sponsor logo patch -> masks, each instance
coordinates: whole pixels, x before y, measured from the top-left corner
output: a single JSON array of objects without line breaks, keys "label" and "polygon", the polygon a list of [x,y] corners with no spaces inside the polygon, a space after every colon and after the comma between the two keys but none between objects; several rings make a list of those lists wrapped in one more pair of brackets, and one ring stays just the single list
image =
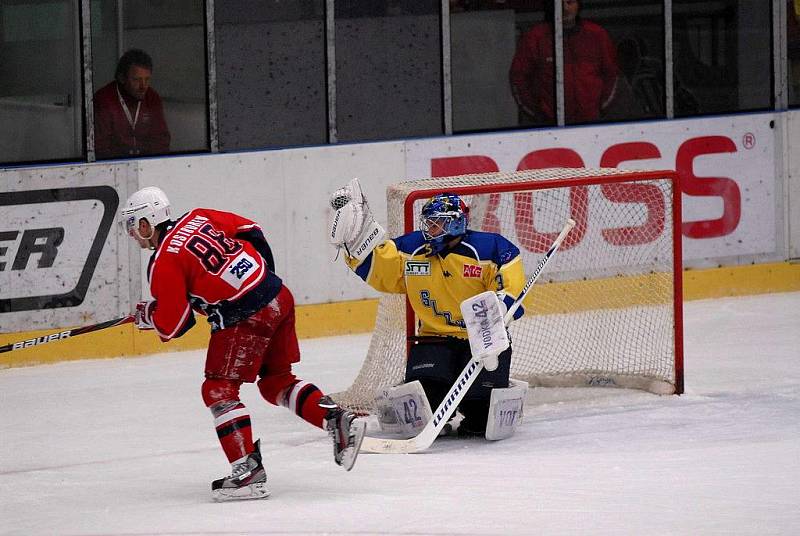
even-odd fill
[{"label": "sponsor logo patch", "polygon": [[430,276],[430,262],[426,261],[406,261],[405,266],[405,276]]},{"label": "sponsor logo patch", "polygon": [[465,264],[463,268],[463,277],[468,278],[480,278],[482,273],[482,267],[477,265],[473,265]]},{"label": "sponsor logo patch", "polygon": [[243,251],[233,260],[221,274],[220,277],[229,284],[236,289],[240,289],[249,276],[260,266],[255,259]]}]

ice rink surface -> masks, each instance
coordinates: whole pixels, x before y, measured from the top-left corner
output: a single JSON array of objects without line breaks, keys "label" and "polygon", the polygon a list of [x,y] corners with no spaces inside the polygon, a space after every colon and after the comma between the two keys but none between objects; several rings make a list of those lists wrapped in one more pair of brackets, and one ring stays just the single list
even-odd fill
[{"label": "ice rink surface", "polygon": [[[128,359],[86,361],[0,371],[0,535],[305,535],[310,534],[487,535],[571,534],[592,535],[661,535],[800,534],[800,292],[685,303],[686,394],[679,397],[615,390],[537,389],[528,398],[525,420],[515,436],[504,441],[441,439],[426,453],[407,455],[363,454],[349,474],[334,464],[327,436],[286,411],[261,401],[254,386],[243,386],[242,398],[251,410],[255,437],[260,437],[272,495],[268,500],[216,504],[210,501],[210,482],[230,472],[217,441],[210,414],[200,398],[204,353],[197,351]],[[329,392],[347,387],[359,368],[369,341],[369,335],[302,340],[303,361],[295,372]]]}]

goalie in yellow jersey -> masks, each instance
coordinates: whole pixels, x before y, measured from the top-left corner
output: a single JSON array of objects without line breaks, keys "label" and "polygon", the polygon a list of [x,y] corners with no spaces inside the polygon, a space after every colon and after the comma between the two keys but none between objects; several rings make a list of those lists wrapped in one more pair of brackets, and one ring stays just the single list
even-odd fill
[{"label": "goalie in yellow jersey", "polygon": [[[469,209],[457,194],[443,193],[431,197],[422,208],[418,230],[392,239],[384,239],[385,231],[374,219],[358,183],[356,178],[331,196],[330,242],[346,252],[345,259],[350,268],[373,288],[381,292],[406,294],[417,319],[417,333],[412,337],[405,373],[406,386],[418,379],[430,407],[436,409],[471,356],[469,340],[460,309],[461,301],[488,290],[496,291],[506,308],[513,303],[525,284],[524,268],[518,247],[499,234],[469,230]],[[490,402],[492,390],[508,389],[512,349],[508,347],[499,357],[495,369],[482,371],[459,406],[462,418],[458,427],[458,435],[485,435],[487,430],[487,417],[491,428]],[[521,306],[513,316],[517,318],[524,313]],[[406,434],[412,436],[416,424]]]}]

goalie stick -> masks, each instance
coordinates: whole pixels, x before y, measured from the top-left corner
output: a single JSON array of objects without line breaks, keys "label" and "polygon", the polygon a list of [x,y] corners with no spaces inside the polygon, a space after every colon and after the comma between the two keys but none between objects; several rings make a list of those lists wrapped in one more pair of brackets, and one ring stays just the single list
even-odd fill
[{"label": "goalie stick", "polygon": [[47,335],[11,343],[0,347],[0,353],[29,348],[52,342],[59,341],[92,332],[133,322],[135,318],[133,314],[123,317],[87,326],[79,327],[54,333]]},{"label": "goalie stick", "polygon": [[[430,447],[438,436],[481,371],[484,367],[484,359],[473,358],[466,365],[440,404],[434,412],[433,417],[417,436],[407,439],[400,439],[380,438],[365,436],[360,450],[364,452],[379,453],[409,453],[420,452]],[[503,319],[506,327],[513,318],[514,313],[520,306],[547,264],[568,234],[575,225],[575,221],[570,217],[551,246],[538,263],[536,268],[525,284],[519,296],[509,308]]]}]

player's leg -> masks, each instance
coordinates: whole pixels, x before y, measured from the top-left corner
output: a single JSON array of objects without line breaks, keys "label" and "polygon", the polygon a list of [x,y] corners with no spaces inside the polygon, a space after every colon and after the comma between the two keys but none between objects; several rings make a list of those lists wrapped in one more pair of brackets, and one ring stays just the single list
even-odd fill
[{"label": "player's leg", "polygon": [[255,316],[263,322],[263,329],[271,334],[260,372],[259,389],[263,397],[272,404],[284,406],[306,421],[329,432],[334,442],[334,458],[336,463],[350,470],[355,462],[365,430],[364,422],[356,422],[356,415],[339,407],[314,384],[297,378],[291,371],[292,364],[299,361],[299,349],[295,328],[294,300],[289,290],[284,286],[274,301]]},{"label": "player's leg", "polygon": [[251,383],[255,381],[262,361],[264,349],[269,342],[269,338],[259,334],[257,322],[249,318],[230,327],[213,332],[210,339],[205,366],[205,380],[202,391],[204,401],[212,412],[218,437],[227,457],[231,462],[254,451],[249,412],[239,398],[239,388],[242,383]]},{"label": "player's leg", "polygon": [[266,307],[253,316],[261,325],[262,332],[267,336],[268,342],[264,347],[264,353],[257,384],[262,397],[272,405],[285,407],[304,420],[317,427],[324,428],[324,419],[327,411],[319,406],[319,401],[323,394],[315,384],[298,378],[292,373],[292,364],[300,361],[300,354],[295,328],[294,300],[289,290],[284,286],[274,300]]},{"label": "player's leg", "polygon": [[212,495],[215,500],[227,500],[265,497],[269,495],[266,485],[266,474],[262,464],[258,443],[253,442],[251,424],[249,412],[238,396],[241,383],[252,383],[255,379],[260,366],[264,346],[269,342],[257,333],[257,325],[248,319],[231,327],[216,331],[211,334],[205,368],[205,380],[202,387],[203,400],[211,411],[220,444],[233,469],[230,476],[212,482]]},{"label": "player's leg", "polygon": [[223,378],[206,378],[202,385],[201,390],[203,399],[212,414],[217,435],[221,446],[229,462],[233,462],[254,451],[254,444],[252,438],[251,422],[249,412],[239,398],[239,389],[241,382]]},{"label": "player's leg", "polygon": [[262,378],[258,380],[257,384],[262,397],[272,405],[284,407],[304,420],[319,428],[324,428],[324,420],[327,411],[319,406],[319,402],[323,395],[319,388],[312,383],[297,378],[293,373],[290,364],[284,364],[279,367],[273,363],[269,370],[264,372]]}]

